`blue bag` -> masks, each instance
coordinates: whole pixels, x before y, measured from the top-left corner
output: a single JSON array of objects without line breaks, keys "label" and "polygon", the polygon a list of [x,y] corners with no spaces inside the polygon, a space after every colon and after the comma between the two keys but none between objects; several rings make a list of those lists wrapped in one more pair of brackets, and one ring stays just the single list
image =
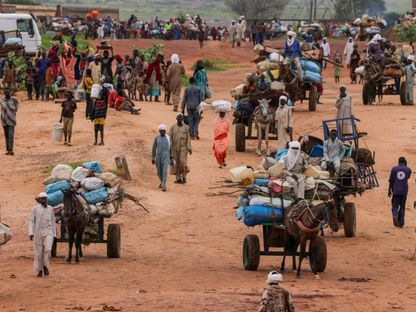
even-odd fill
[{"label": "blue bag", "polygon": [[278,208],[274,208],[269,206],[245,206],[244,209],[244,224],[248,226],[252,226],[259,225],[266,223],[275,223],[279,222],[282,223],[284,219],[283,213],[282,209]]},{"label": "blue bag", "polygon": [[303,71],[303,79],[306,81],[318,83],[320,83],[322,82],[322,78],[320,74],[311,71],[305,70],[307,71]]},{"label": "blue bag", "polygon": [[71,186],[69,182],[65,180],[62,180],[48,185],[45,187],[45,191],[48,195],[49,194],[59,191],[66,192],[70,190],[71,188]]},{"label": "blue bag", "polygon": [[64,198],[64,194],[61,190],[57,190],[59,191],[56,191],[47,195],[47,204],[53,206],[55,206],[63,203]]},{"label": "blue bag", "polygon": [[288,149],[282,148],[280,148],[277,152],[275,156],[275,160],[278,161],[279,161],[283,158],[282,157],[287,155],[288,151]]},{"label": "blue bag", "polygon": [[103,172],[101,167],[98,162],[94,161],[90,162],[87,162],[83,164],[83,166],[89,169],[94,173],[101,173]]},{"label": "blue bag", "polygon": [[321,72],[321,68],[319,64],[311,60],[303,59],[301,59],[300,64],[301,62],[301,67],[303,71],[307,71],[320,74]]},{"label": "blue bag", "polygon": [[255,179],[254,184],[260,186],[267,186],[269,181],[269,179]]},{"label": "blue bag", "polygon": [[89,204],[95,204],[99,203],[104,202],[107,197],[108,197],[108,193],[107,188],[104,187],[102,188],[88,192],[84,194],[84,197]]}]

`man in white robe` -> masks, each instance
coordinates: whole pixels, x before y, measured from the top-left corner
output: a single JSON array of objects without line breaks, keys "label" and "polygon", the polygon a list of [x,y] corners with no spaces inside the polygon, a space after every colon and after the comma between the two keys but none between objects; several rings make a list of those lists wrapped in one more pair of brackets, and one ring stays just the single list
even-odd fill
[{"label": "man in white robe", "polygon": [[303,173],[305,172],[308,166],[307,155],[301,151],[301,147],[299,141],[294,141],[289,143],[289,148],[287,156],[284,159],[284,167],[283,172],[286,177],[286,181],[290,184],[293,189],[295,195],[300,199],[305,199],[305,178]]},{"label": "man in white robe", "polygon": [[345,63],[347,66],[347,68],[350,68],[351,60],[351,56],[354,50],[354,44],[352,36],[351,38],[350,36],[346,44],[344,49]]},{"label": "man in white robe", "polygon": [[292,108],[287,105],[288,100],[286,96],[281,96],[279,99],[279,106],[276,111],[275,118],[277,125],[277,134],[278,140],[277,151],[282,148],[287,148],[287,144],[291,141],[292,133]]},{"label": "man in white robe", "polygon": [[336,101],[337,114],[337,118],[348,118],[341,121],[340,126],[342,137],[349,136],[353,135],[352,122],[350,118],[354,116],[353,111],[353,106],[352,99],[351,95],[346,93],[346,88],[343,84],[340,87],[340,94],[337,96]]},{"label": "man in white robe", "polygon": [[33,240],[34,254],[34,270],[38,277],[46,276],[49,275],[49,260],[51,256],[51,251],[54,238],[56,237],[55,216],[53,208],[47,204],[47,193],[40,193],[36,199],[38,203],[32,209],[29,221],[29,237],[32,242]]}]

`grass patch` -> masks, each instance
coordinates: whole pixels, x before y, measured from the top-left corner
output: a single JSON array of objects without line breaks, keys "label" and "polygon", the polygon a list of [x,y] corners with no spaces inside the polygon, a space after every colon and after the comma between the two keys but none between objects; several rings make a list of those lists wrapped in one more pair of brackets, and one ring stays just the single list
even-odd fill
[{"label": "grass patch", "polygon": [[[41,35],[41,42],[42,48],[48,50],[54,45],[55,41],[52,40],[52,39],[54,35],[51,35],[43,33]],[[76,36],[76,39],[78,43],[78,50],[83,50],[89,47],[90,46],[87,40],[85,40],[84,36]],[[71,39],[70,36],[65,36],[64,34],[63,39],[66,42],[70,42]]]},{"label": "grass patch", "polygon": [[[234,68],[234,67],[231,62],[223,60],[215,59],[206,59],[204,60],[205,68],[207,72],[224,71]],[[191,70],[195,70],[196,66],[196,64],[194,64],[191,68]]]}]

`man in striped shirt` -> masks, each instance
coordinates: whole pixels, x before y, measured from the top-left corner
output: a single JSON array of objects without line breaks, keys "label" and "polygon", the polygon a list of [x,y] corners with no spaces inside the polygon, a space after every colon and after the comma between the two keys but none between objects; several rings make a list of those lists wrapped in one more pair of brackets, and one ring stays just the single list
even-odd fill
[{"label": "man in striped shirt", "polygon": [[11,91],[8,87],[4,90],[5,98],[0,101],[1,115],[1,121],[4,131],[6,142],[6,155],[14,155],[13,149],[14,141],[14,131],[16,124],[16,113],[18,109],[18,100],[11,96]]}]

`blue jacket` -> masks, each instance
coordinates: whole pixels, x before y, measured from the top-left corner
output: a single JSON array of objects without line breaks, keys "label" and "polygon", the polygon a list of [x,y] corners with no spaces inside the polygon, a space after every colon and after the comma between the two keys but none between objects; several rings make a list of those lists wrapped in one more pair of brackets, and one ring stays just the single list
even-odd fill
[{"label": "blue jacket", "polygon": [[299,40],[295,38],[293,44],[289,46],[286,40],[285,45],[285,49],[286,57],[290,58],[288,59],[292,59],[299,58],[301,55],[301,46]]},{"label": "blue jacket", "polygon": [[389,180],[389,189],[393,191],[393,195],[407,195],[408,191],[408,180],[410,177],[412,172],[410,168],[402,164],[399,164],[399,165],[392,168]]}]

